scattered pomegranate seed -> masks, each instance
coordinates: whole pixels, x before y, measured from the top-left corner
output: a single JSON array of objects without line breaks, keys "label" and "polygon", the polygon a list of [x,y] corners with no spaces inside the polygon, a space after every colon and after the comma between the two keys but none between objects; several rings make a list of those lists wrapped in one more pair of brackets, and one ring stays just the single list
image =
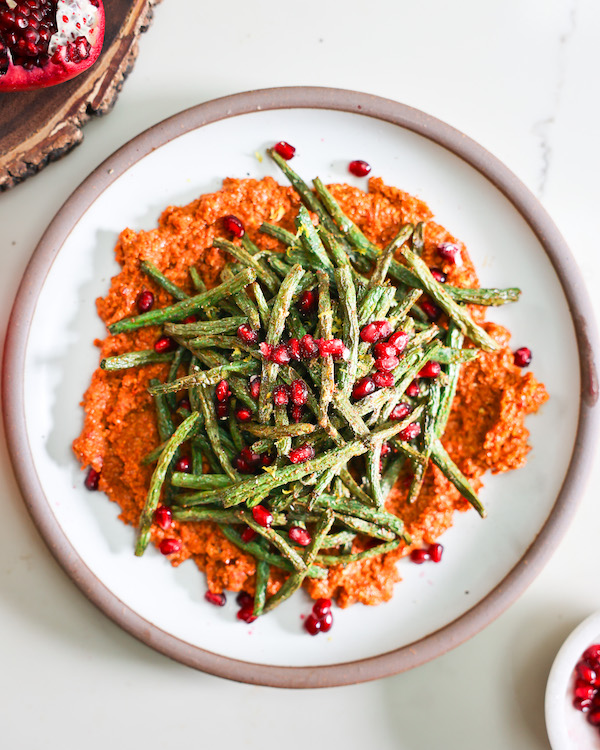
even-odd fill
[{"label": "scattered pomegranate seed", "polygon": [[265,359],[269,359],[273,351],[273,347],[265,342],[261,342],[259,345],[259,349],[261,354]]},{"label": "scattered pomegranate seed", "polygon": [[445,283],[447,280],[447,275],[440,269],[435,267],[430,269],[431,274],[438,283]]},{"label": "scattered pomegranate seed", "polygon": [[384,320],[385,321],[375,321],[368,324],[363,327],[360,332],[360,336],[363,341],[367,343],[375,343],[388,337],[392,333],[390,323]]},{"label": "scattered pomegranate seed", "polygon": [[305,316],[308,316],[316,310],[318,301],[318,296],[316,291],[312,290],[307,290],[301,294],[298,300],[297,305],[299,312]]},{"label": "scattered pomegranate seed", "polygon": [[238,406],[235,411],[235,415],[237,420],[241,422],[247,422],[251,420],[253,416],[253,412],[249,408],[245,406]]},{"label": "scattered pomegranate seed", "polygon": [[410,557],[412,561],[417,564],[422,564],[430,559],[430,553],[425,549],[415,549],[411,551]]},{"label": "scattered pomegranate seed", "polygon": [[349,172],[355,176],[360,177],[366,176],[371,171],[371,167],[366,161],[360,160],[355,160],[350,162],[348,168]]},{"label": "scattered pomegranate seed", "polygon": [[184,324],[192,324],[197,322],[197,318],[195,315],[191,315],[180,321]]},{"label": "scattered pomegranate seed", "polygon": [[252,607],[254,600],[252,596],[248,592],[244,591],[240,591],[236,597],[236,602],[241,608],[245,608]]},{"label": "scattered pomegranate seed", "polygon": [[258,505],[252,508],[252,514],[255,521],[261,526],[266,528],[270,528],[273,522],[273,515],[268,509],[261,505]]},{"label": "scattered pomegranate seed", "polygon": [[241,473],[248,474],[256,472],[261,467],[261,456],[258,454],[253,452],[249,447],[245,447],[234,460],[235,466]]},{"label": "scattered pomegranate seed", "polygon": [[441,244],[437,247],[437,251],[442,258],[448,262],[458,266],[462,265],[462,259],[460,249],[455,243],[446,242]]},{"label": "scattered pomegranate seed", "polygon": [[253,605],[248,607],[244,607],[239,610],[237,614],[237,618],[244,621],[249,624],[255,621],[257,618],[253,613]]},{"label": "scattered pomegranate seed", "polygon": [[254,529],[248,527],[241,533],[241,538],[244,543],[248,543],[252,541],[256,538],[258,534]]},{"label": "scattered pomegranate seed", "polygon": [[274,388],[273,394],[273,400],[276,405],[280,406],[287,405],[290,399],[290,388],[286,385],[279,385]]},{"label": "scattered pomegranate seed", "polygon": [[258,400],[260,391],[261,379],[259,376],[252,376],[249,383],[249,389],[251,397],[255,400]]},{"label": "scattered pomegranate seed", "polygon": [[583,679],[579,679],[575,681],[574,692],[574,697],[582,699],[587,699],[591,700],[596,693],[596,688],[588,682]]},{"label": "scattered pomegranate seed", "polygon": [[187,411],[191,411],[191,405],[189,400],[190,399],[185,396],[183,397],[182,397],[178,403],[178,409],[181,410]]},{"label": "scattered pomegranate seed", "polygon": [[441,309],[431,302],[427,300],[425,300],[420,303],[421,310],[422,309],[431,321],[436,321],[440,318],[442,313]]},{"label": "scattered pomegranate seed", "polygon": [[175,465],[175,471],[187,473],[191,472],[192,466],[192,461],[190,455],[182,455],[178,460]]},{"label": "scattered pomegranate seed", "polygon": [[302,338],[300,342],[300,347],[301,357],[304,359],[311,359],[316,358],[319,354],[319,345],[317,341],[309,334],[305,334]]},{"label": "scattered pomegranate seed", "polygon": [[258,333],[251,328],[249,324],[241,324],[237,331],[237,335],[240,340],[247,344],[252,345],[258,343]]},{"label": "scattered pomegranate seed", "polygon": [[573,703],[574,708],[582,712],[586,712],[590,710],[592,704],[591,700],[588,699],[574,698]]},{"label": "scattered pomegranate seed", "polygon": [[286,365],[290,363],[291,358],[286,344],[281,344],[273,348],[270,356],[270,360],[280,366]]},{"label": "scattered pomegranate seed", "polygon": [[335,359],[344,359],[347,355],[347,349],[341,339],[335,338],[327,340],[321,339],[318,344],[320,356],[324,357],[325,356],[330,355]]},{"label": "scattered pomegranate seed", "polygon": [[182,541],[176,538],[164,538],[159,544],[159,551],[164,555],[168,555],[176,553],[180,551],[182,547]]},{"label": "scattered pomegranate seed", "polygon": [[384,457],[389,454],[392,450],[392,448],[388,442],[383,442],[381,448],[381,457]]},{"label": "scattered pomegranate seed", "polygon": [[586,649],[582,656],[582,658],[587,660],[600,662],[600,644],[594,644]]},{"label": "scattered pomegranate seed", "polygon": [[291,387],[291,400],[294,405],[302,406],[307,404],[308,388],[303,379],[297,379],[292,382]]},{"label": "scattered pomegranate seed", "polygon": [[321,632],[329,632],[333,624],[333,615],[331,611],[327,611],[320,619],[321,627]]},{"label": "scattered pomegranate seed", "polygon": [[223,607],[226,603],[226,597],[224,593],[219,593],[208,591],[205,594],[205,599],[210,603],[216,606]]},{"label": "scattered pomegranate seed", "polygon": [[379,342],[374,345],[373,350],[373,355],[375,359],[383,358],[393,356],[397,356],[398,352],[397,348],[392,344],[388,342]]},{"label": "scattered pomegranate seed", "polygon": [[374,392],[377,389],[373,378],[369,376],[365,376],[356,382],[353,387],[352,394],[353,399],[359,400]]},{"label": "scattered pomegranate seed", "polygon": [[303,463],[315,457],[315,451],[312,445],[306,444],[293,449],[289,451],[288,457],[291,463],[296,464]]},{"label": "scattered pomegranate seed", "polygon": [[154,350],[158,353],[165,353],[173,351],[177,348],[177,343],[170,337],[166,336],[162,336],[155,342],[154,346]]},{"label": "scattered pomegranate seed", "polygon": [[382,357],[375,360],[375,365],[376,369],[384,371],[389,372],[393,370],[398,366],[400,361],[397,356],[388,356],[386,357]]},{"label": "scattered pomegranate seed", "polygon": [[396,350],[396,354],[398,355],[402,353],[406,347],[409,339],[409,335],[403,331],[397,331],[391,335],[388,340],[388,344],[394,346]]},{"label": "scattered pomegranate seed", "polygon": [[227,380],[223,379],[217,383],[215,390],[215,394],[218,401],[220,402],[224,401],[229,398],[232,394]]},{"label": "scattered pomegranate seed", "polygon": [[172,513],[171,509],[163,505],[159,505],[154,512],[153,517],[154,522],[163,530],[168,530],[172,525]]},{"label": "scattered pomegranate seed", "polygon": [[296,423],[300,423],[302,419],[304,412],[304,407],[301,405],[293,405],[290,411],[290,415],[292,422]]},{"label": "scattered pomegranate seed", "polygon": [[243,237],[245,233],[244,225],[236,216],[232,215],[228,215],[223,218],[223,224],[226,230],[231,233],[234,237],[239,239]]},{"label": "scattered pomegranate seed", "polygon": [[311,543],[312,539],[311,535],[306,529],[296,526],[292,526],[289,531],[288,535],[291,540],[296,543],[303,547],[307,546]]},{"label": "scattered pomegranate seed", "polygon": [[414,379],[409,385],[406,390],[406,394],[411,398],[415,398],[419,395],[420,389],[418,382]]},{"label": "scattered pomegranate seed", "polygon": [[417,437],[421,432],[421,427],[418,421],[410,424],[403,430],[398,434],[399,439],[403,441],[409,441]]},{"label": "scattered pomegranate seed", "polygon": [[372,378],[377,388],[390,387],[394,385],[394,375],[390,372],[386,372],[379,370],[373,374]]},{"label": "scattered pomegranate seed", "polygon": [[84,481],[84,486],[90,491],[96,491],[99,485],[100,473],[94,469],[90,468],[87,473],[86,477]]},{"label": "scattered pomegranate seed", "polygon": [[276,143],[273,148],[275,152],[285,160],[288,161],[294,157],[296,151],[295,147],[284,141]]},{"label": "scattered pomegranate seed", "polygon": [[320,598],[315,601],[313,608],[313,612],[317,618],[321,618],[325,614],[330,611],[332,604],[331,599],[327,598]]},{"label": "scattered pomegranate seed", "polygon": [[300,342],[297,338],[292,338],[287,342],[287,347],[289,354],[292,359],[296,361],[300,361],[301,357],[301,353]]},{"label": "scattered pomegranate seed", "polygon": [[443,552],[443,547],[440,543],[431,544],[428,551],[431,559],[434,563],[438,563],[441,561]]},{"label": "scattered pomegranate seed", "polygon": [[310,635],[317,635],[321,631],[322,625],[320,620],[313,614],[310,614],[304,621],[304,627]]},{"label": "scattered pomegranate seed", "polygon": [[526,347],[522,347],[515,351],[513,356],[515,365],[522,368],[527,367],[531,363],[532,359],[532,354],[530,349]]},{"label": "scattered pomegranate seed", "polygon": [[153,308],[154,302],[154,294],[148,290],[144,290],[138,295],[137,300],[137,307],[139,312],[143,313],[147,312]]},{"label": "scattered pomegranate seed", "polygon": [[435,361],[428,361],[418,373],[418,377],[429,378],[433,379],[438,377],[441,371],[441,367],[439,362]]},{"label": "scattered pomegranate seed", "polygon": [[389,416],[389,419],[395,421],[401,421],[409,415],[412,410],[408,403],[400,402],[393,408]]},{"label": "scattered pomegranate seed", "polygon": [[260,455],[260,462],[261,466],[265,467],[269,466],[273,464],[275,460],[275,455],[267,453],[264,453]]},{"label": "scattered pomegranate seed", "polygon": [[597,672],[593,669],[587,661],[582,659],[578,663],[576,666],[576,670],[581,679],[588,683],[592,683],[596,680],[597,676]]},{"label": "scattered pomegranate seed", "polygon": [[228,418],[230,410],[230,406],[229,401],[225,401],[216,403],[216,415],[219,420],[224,420]]}]

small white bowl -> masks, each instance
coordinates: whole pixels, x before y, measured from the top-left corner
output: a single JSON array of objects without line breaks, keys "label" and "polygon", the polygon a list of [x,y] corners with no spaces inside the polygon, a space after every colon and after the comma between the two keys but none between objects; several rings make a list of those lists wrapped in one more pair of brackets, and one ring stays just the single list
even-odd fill
[{"label": "small white bowl", "polygon": [[574,668],[587,647],[595,643],[600,643],[600,611],[586,619],[570,634],[561,647],[551,668],[547,684],[545,699],[545,717],[548,736],[553,750],[600,750],[600,728],[591,726],[586,720],[585,714],[573,708]]}]

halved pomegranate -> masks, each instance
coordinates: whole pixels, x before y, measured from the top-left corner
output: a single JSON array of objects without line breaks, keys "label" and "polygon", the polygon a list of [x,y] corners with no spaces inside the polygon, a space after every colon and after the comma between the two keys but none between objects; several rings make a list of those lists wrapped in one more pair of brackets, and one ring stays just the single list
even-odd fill
[{"label": "halved pomegranate", "polygon": [[0,0],[0,91],[20,91],[51,86],[68,80],[85,71],[97,60],[103,44],[105,21],[104,9],[101,0]]}]

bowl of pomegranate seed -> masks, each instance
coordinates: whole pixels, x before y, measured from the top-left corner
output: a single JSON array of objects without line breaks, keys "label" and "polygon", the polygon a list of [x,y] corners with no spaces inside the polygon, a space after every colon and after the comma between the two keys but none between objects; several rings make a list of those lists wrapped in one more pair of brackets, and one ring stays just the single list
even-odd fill
[{"label": "bowl of pomegranate seed", "polygon": [[596,612],[583,621],[567,638],[558,652],[550,672],[547,685],[545,701],[545,713],[548,736],[553,750],[567,750],[574,748],[581,750],[600,750],[600,612]]}]

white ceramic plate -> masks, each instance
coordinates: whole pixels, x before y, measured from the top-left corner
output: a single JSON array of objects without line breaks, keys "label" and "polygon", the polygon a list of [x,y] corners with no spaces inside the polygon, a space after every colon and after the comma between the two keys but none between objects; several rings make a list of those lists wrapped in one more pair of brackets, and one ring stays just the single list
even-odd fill
[{"label": "white ceramic plate", "polygon": [[600,613],[597,612],[586,619],[569,635],[558,652],[548,678],[545,700],[545,712],[548,735],[553,750],[600,750],[600,728],[591,726],[586,720],[586,716],[573,707],[574,669],[582,654],[590,645],[600,643]]},{"label": "white ceramic plate", "polygon": [[[191,665],[237,679],[293,686],[354,682],[409,668],[464,640],[490,621],[520,593],[547,558],[572,511],[575,485],[580,479],[589,439],[593,403],[579,396],[592,391],[587,375],[580,382],[580,366],[594,366],[588,344],[574,328],[571,310],[585,316],[586,297],[563,241],[537,202],[507,170],[480,147],[447,126],[399,104],[354,93],[322,89],[286,89],[240,95],[192,109],[142,134],[99,168],[65,205],[45,235],[26,274],[10,326],[4,387],[12,454],[22,457],[16,469],[26,500],[43,534],[69,573],[104,611],[149,644]],[[136,230],[153,228],[166,205],[186,203],[204,193],[218,189],[224,176],[281,177],[269,159],[257,160],[256,153],[282,138],[297,146],[293,167],[308,179],[318,174],[327,182],[347,181],[366,188],[366,181],[349,176],[346,165],[352,158],[366,159],[384,180],[428,201],[438,221],[466,243],[484,286],[518,286],[524,291],[518,304],[490,310],[490,318],[512,329],[514,347],[529,346],[533,352],[533,370],[551,394],[549,402],[527,422],[533,447],[526,468],[506,475],[487,478],[481,496],[489,515],[484,522],[473,512],[457,515],[454,527],[442,539],[445,549],[443,564],[417,566],[404,560],[393,600],[376,608],[357,606],[335,613],[335,625],[327,637],[309,638],[302,629],[300,616],[311,610],[308,598],[301,594],[250,626],[236,620],[234,599],[222,610],[204,602],[205,580],[191,561],[174,570],[153,548],[141,560],[133,556],[134,531],[117,521],[118,509],[100,493],[88,493],[70,447],[82,424],[80,401],[99,358],[92,340],[105,334],[93,301],[107,292],[111,276],[119,271],[112,252],[119,232],[126,226]],[[19,407],[8,406],[7,392]]]}]

